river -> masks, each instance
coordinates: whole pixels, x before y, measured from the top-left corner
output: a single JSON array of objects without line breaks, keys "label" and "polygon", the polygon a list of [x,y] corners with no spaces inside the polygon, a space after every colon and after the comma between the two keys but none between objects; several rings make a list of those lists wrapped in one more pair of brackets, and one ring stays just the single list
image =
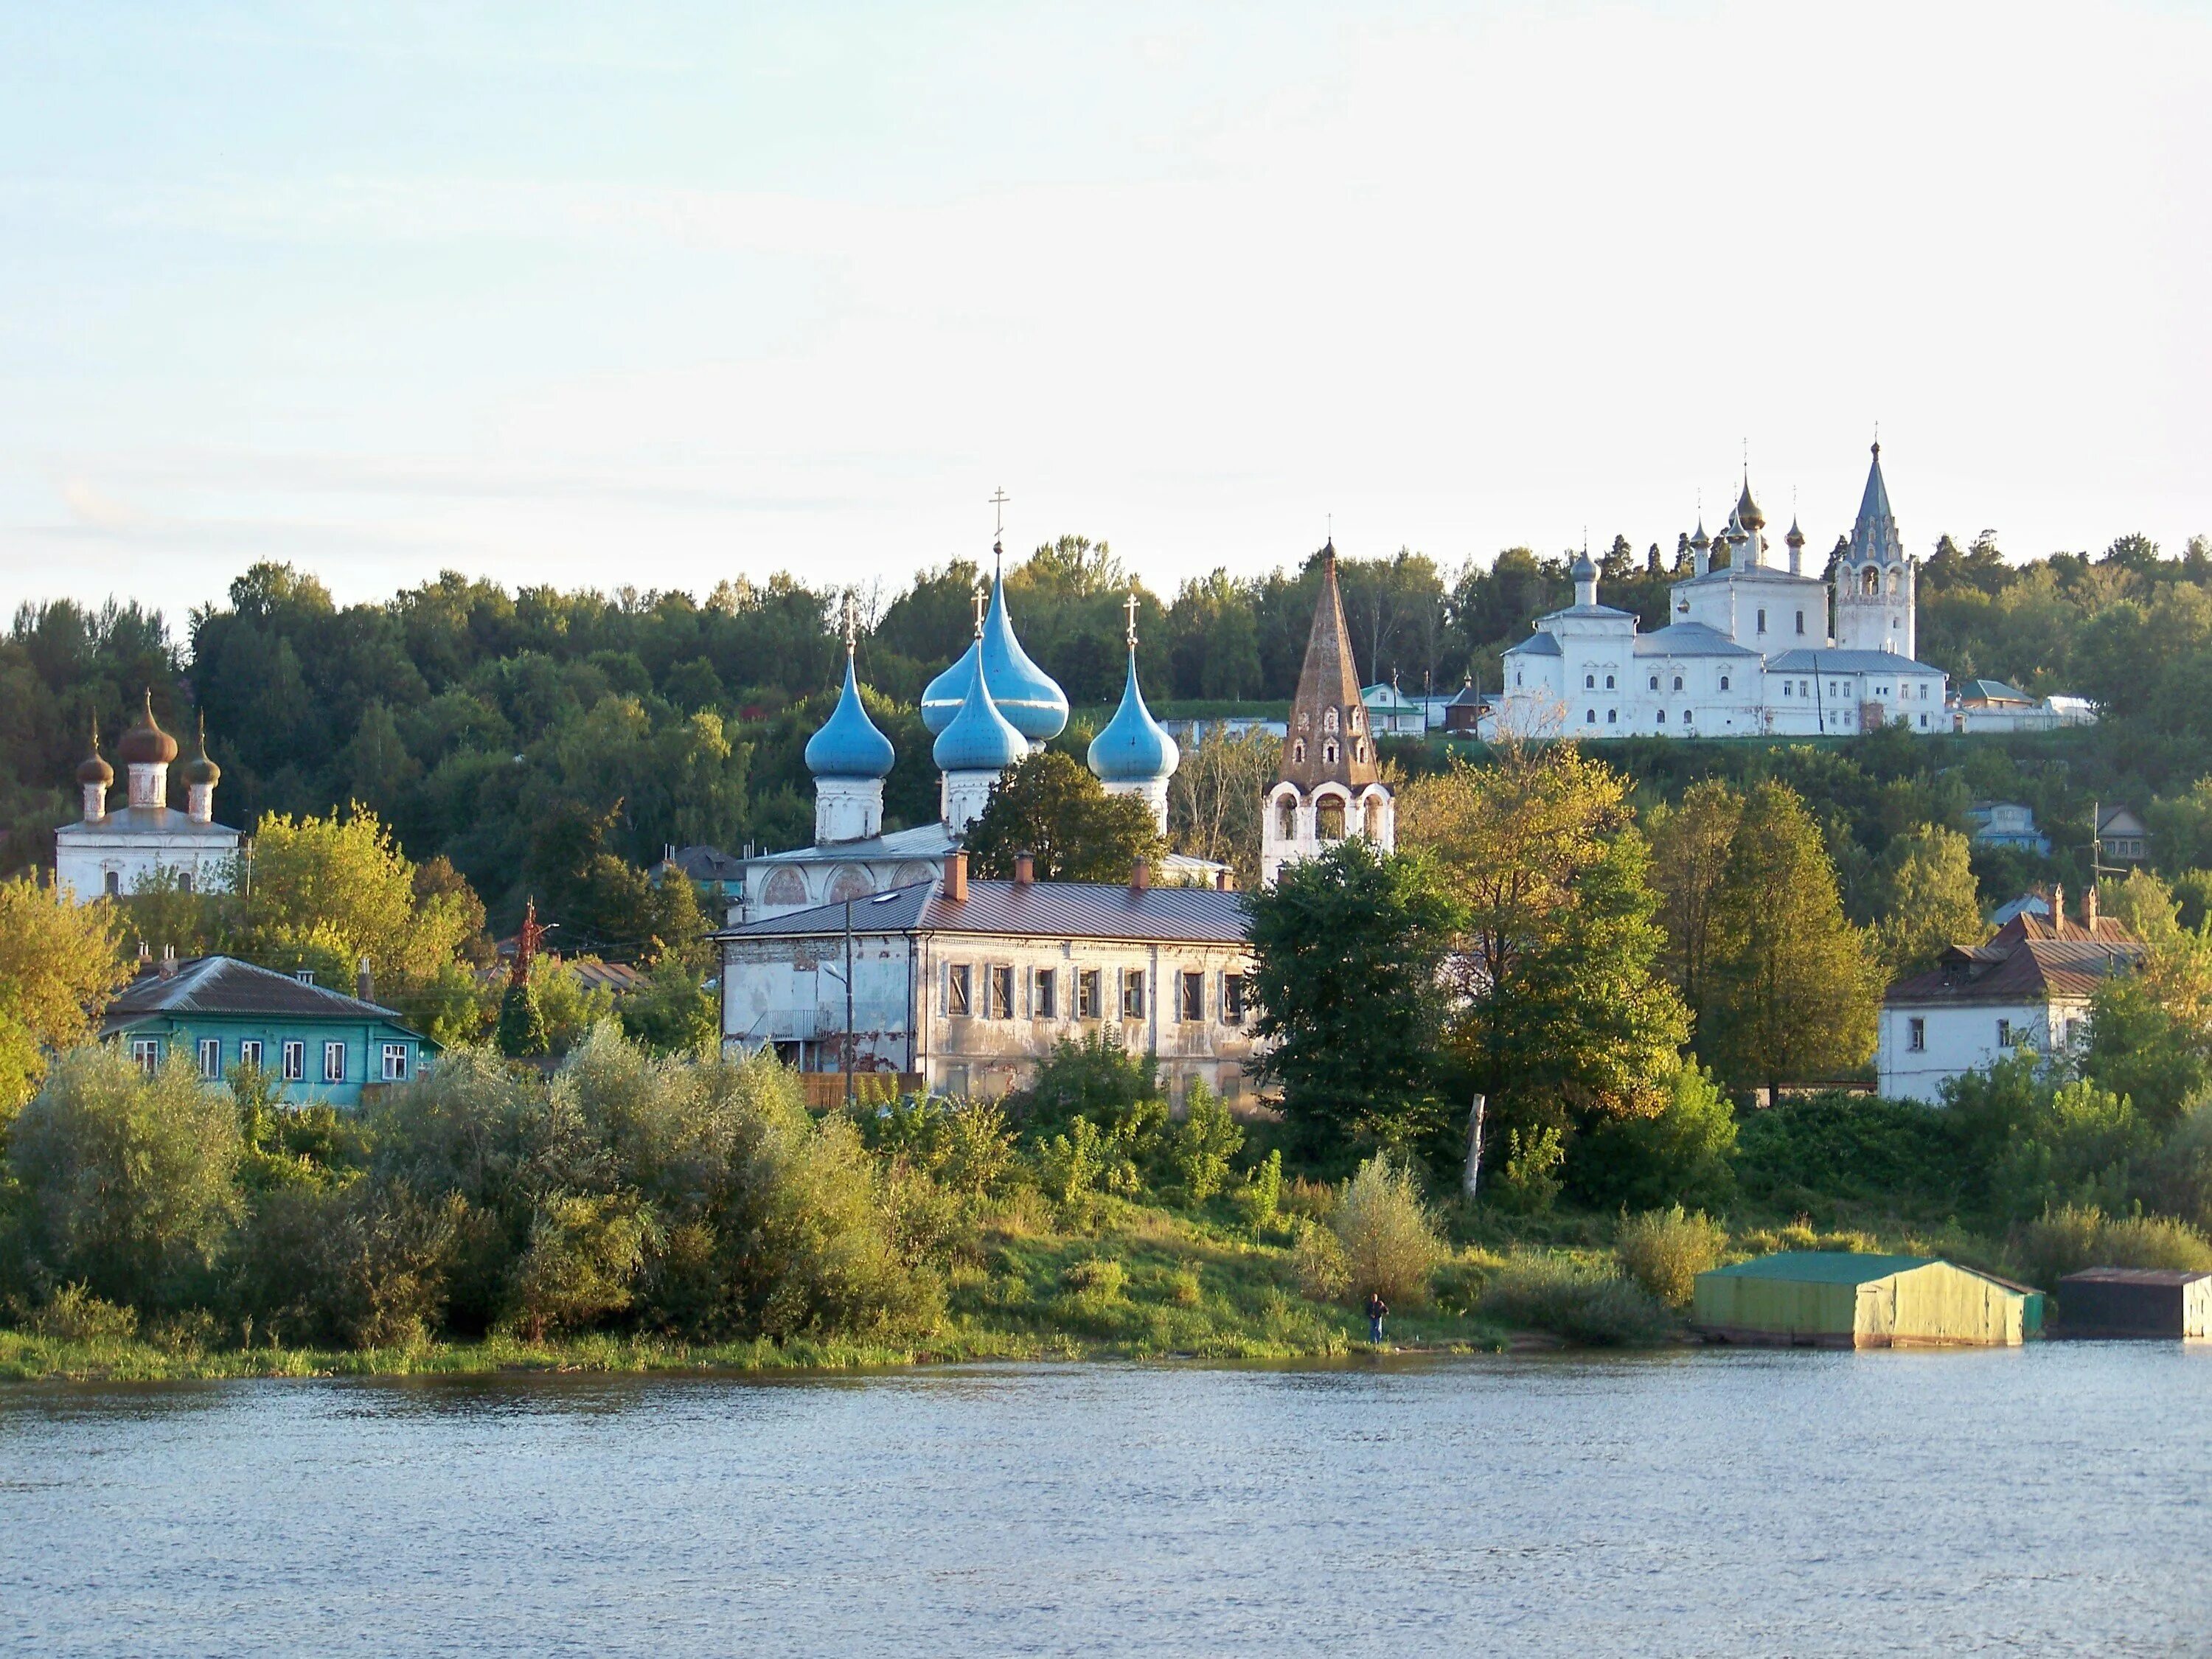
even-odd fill
[{"label": "river", "polygon": [[2015,1351],[1870,1353],[1725,1352],[1384,1363],[1301,1369],[1064,1364],[771,1381],[586,1376],[0,1388],[0,1649],[44,1655],[1135,1654],[1815,1655],[1881,1653],[2198,1654],[2212,1650],[2212,1348],[2054,1342]]}]

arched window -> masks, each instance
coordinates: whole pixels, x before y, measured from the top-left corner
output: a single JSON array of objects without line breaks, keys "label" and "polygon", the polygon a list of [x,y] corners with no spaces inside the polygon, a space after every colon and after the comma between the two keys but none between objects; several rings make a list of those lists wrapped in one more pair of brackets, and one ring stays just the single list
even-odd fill
[{"label": "arched window", "polygon": [[1333,733],[1339,729],[1339,717],[1337,709],[1333,707],[1325,711],[1323,720],[1323,730]]},{"label": "arched window", "polygon": [[1679,692],[1683,690],[1683,680],[1681,676],[1678,674],[1673,677],[1672,684],[1673,690]]},{"label": "arched window", "polygon": [[1521,688],[1524,683],[1522,672],[1516,669],[1515,678],[1515,684],[1516,689]]},{"label": "arched window", "polygon": [[1656,723],[1662,725],[1665,724],[1667,720],[1667,714],[1665,709],[1662,708],[1656,711]]},{"label": "arched window", "polygon": [[1363,710],[1355,708],[1349,711],[1347,716],[1348,729],[1356,732],[1361,729]]},{"label": "arched window", "polygon": [[1595,709],[1586,709],[1586,724],[1595,724],[1596,718]]},{"label": "arched window", "polygon": [[1660,688],[1660,680],[1658,676],[1655,674],[1649,677],[1648,690],[1656,692]]},{"label": "arched window", "polygon": [[1611,690],[1616,689],[1614,675],[1609,673],[1605,677],[1605,689]]},{"label": "arched window", "polygon": [[1345,805],[1341,798],[1332,795],[1321,798],[1316,804],[1317,836],[1322,841],[1341,841],[1345,834]]},{"label": "arched window", "polygon": [[1292,799],[1286,797],[1279,801],[1277,811],[1279,840],[1287,842],[1296,837],[1296,804]]},{"label": "arched window", "polygon": [[1306,757],[1306,744],[1303,738],[1296,741],[1293,746],[1293,763],[1303,764]]},{"label": "arched window", "polygon": [[1617,709],[1608,708],[1607,715],[1607,724],[1617,724]]},{"label": "arched window", "polygon": [[1901,574],[1896,568],[1891,568],[1887,576],[1887,591],[1893,597],[1900,592],[1901,583]]},{"label": "arched window", "polygon": [[1340,753],[1339,746],[1334,740],[1325,743],[1323,749],[1323,761],[1326,765],[1333,766],[1337,763]]},{"label": "arched window", "polygon": [[1586,673],[1585,679],[1585,689],[1595,689],[1595,678],[1594,673]]},{"label": "arched window", "polygon": [[1762,634],[1767,631],[1767,613],[1764,607],[1757,609],[1756,618],[1756,631]]},{"label": "arched window", "polygon": [[1380,843],[1382,835],[1382,802],[1377,798],[1370,796],[1365,802],[1364,811],[1364,835],[1369,841]]},{"label": "arched window", "polygon": [[1355,758],[1363,762],[1368,757],[1364,738],[1357,738],[1354,744]]},{"label": "arched window", "polygon": [[1686,708],[1681,713],[1681,723],[1686,726],[1693,723],[1693,711]]},{"label": "arched window", "polygon": [[1802,636],[1805,632],[1805,617],[1804,611],[1801,609],[1796,612],[1796,632]]},{"label": "arched window", "polygon": [[1723,674],[1720,677],[1719,684],[1719,690],[1724,692],[1730,689],[1730,678],[1729,675]]},{"label": "arched window", "polygon": [[1310,729],[1310,715],[1309,711],[1302,709],[1297,714],[1297,727],[1302,731]]},{"label": "arched window", "polygon": [[1871,596],[1880,594],[1880,574],[1875,568],[1869,567],[1863,572],[1863,591],[1864,594]]}]

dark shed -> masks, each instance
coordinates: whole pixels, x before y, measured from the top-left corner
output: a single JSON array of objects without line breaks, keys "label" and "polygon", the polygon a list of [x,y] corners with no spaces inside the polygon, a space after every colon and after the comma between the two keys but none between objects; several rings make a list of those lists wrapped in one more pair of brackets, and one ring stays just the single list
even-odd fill
[{"label": "dark shed", "polygon": [[2063,1334],[2077,1337],[2212,1338],[2212,1272],[2095,1267],[2065,1277],[2058,1285],[2058,1311]]}]

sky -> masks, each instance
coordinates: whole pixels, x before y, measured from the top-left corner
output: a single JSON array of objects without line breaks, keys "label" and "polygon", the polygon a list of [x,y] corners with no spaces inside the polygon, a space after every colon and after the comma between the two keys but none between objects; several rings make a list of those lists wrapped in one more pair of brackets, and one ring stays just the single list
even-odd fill
[{"label": "sky", "polygon": [[1419,550],[1449,570],[1510,545],[1646,544],[1724,518],[1746,464],[1773,537],[1796,514],[1817,553],[1850,526],[1875,432],[1908,547],[1991,529],[2014,558],[2147,533],[2175,552],[2212,517],[2212,5],[1863,4],[1027,5],[0,3],[0,600],[138,599],[183,623],[253,561],[289,561],[351,602],[456,570],[515,585],[690,589],[775,573],[895,592],[918,567],[988,554],[1001,486],[1010,550],[1073,532],[1103,539],[1156,592],[1220,566],[1243,575],[1297,562],[1330,532],[1348,556]]}]

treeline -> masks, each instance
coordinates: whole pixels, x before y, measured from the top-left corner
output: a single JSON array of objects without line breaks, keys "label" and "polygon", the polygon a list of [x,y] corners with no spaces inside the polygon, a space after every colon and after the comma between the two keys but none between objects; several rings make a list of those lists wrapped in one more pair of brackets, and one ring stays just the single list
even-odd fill
[{"label": "treeline", "polygon": [[[605,851],[641,866],[671,844],[796,846],[811,834],[811,788],[800,751],[829,706],[841,647],[834,622],[844,596],[785,577],[724,583],[702,599],[680,592],[518,591],[449,574],[382,602],[338,606],[321,583],[289,566],[264,563],[233,582],[226,602],[194,611],[185,638],[135,604],[25,605],[0,645],[0,869],[50,865],[52,830],[77,810],[70,775],[96,720],[112,743],[142,687],[152,686],[157,714],[187,744],[201,714],[223,775],[218,815],[250,830],[264,814],[322,815],[356,799],[373,809],[418,862],[445,856],[483,896],[498,930],[510,928],[579,818],[597,825]],[[1923,655],[1952,672],[2097,696],[2112,714],[2088,761],[1959,781],[1966,793],[2087,791],[2105,781],[2123,798],[2182,794],[2212,767],[2212,563],[2202,538],[2173,560],[2139,537],[2123,537],[2099,558],[2070,554],[2008,566],[1985,535],[1964,551],[1943,539],[1923,574]],[[1494,684],[1499,653],[1569,595],[1568,560],[1515,549],[1450,574],[1415,551],[1339,563],[1349,624],[1363,678],[1448,690],[1472,673]],[[1145,689],[1152,700],[1282,701],[1294,689],[1319,578],[1313,559],[1248,580],[1217,571],[1164,599],[1137,586]],[[860,661],[875,715],[899,750],[886,801],[892,824],[921,822],[935,811],[936,778],[915,706],[924,686],[971,637],[979,566],[957,561],[923,572],[895,596],[860,592]],[[1108,705],[1120,692],[1128,571],[1104,544],[1063,536],[1012,566],[1007,582],[1023,641],[1082,710]],[[1604,556],[1607,598],[1660,626],[1679,560],[1617,538]],[[1080,716],[1066,745],[1088,740]]]}]

